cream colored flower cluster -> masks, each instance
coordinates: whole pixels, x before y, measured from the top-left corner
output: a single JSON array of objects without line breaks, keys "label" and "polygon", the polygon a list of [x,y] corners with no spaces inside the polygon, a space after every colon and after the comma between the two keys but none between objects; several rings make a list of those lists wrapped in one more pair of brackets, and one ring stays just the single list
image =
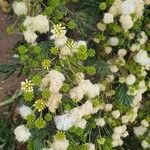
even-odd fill
[{"label": "cream colored flower cluster", "polygon": [[81,41],[75,42],[72,40],[68,39],[68,37],[66,35],[66,31],[65,27],[62,26],[62,24],[57,24],[56,26],[55,24],[51,30],[52,35],[53,34],[50,38],[52,40],[54,40],[55,45],[59,50],[60,51],[59,54],[59,58],[61,59],[65,59],[67,55],[68,56],[73,56],[73,54],[77,52],[79,47],[82,45],[86,47],[87,47],[87,43],[85,41]]},{"label": "cream colored flower cluster", "polygon": [[[149,1],[139,0],[124,0],[126,1],[119,0],[115,0],[113,4],[110,8],[109,11],[104,14],[103,21],[104,24],[108,24],[113,23],[115,18],[119,16],[120,18],[119,20],[121,24],[123,29],[126,31],[132,28],[133,25],[135,21],[136,21],[140,18],[142,17],[144,9],[144,5],[149,5]],[[100,24],[102,25],[100,26],[99,27],[100,30],[104,30],[104,25]]]},{"label": "cream colored flower cluster", "polygon": [[59,93],[59,91],[63,85],[63,83],[65,80],[65,76],[61,73],[55,70],[51,70],[42,80],[42,82],[40,88],[42,90],[43,90],[47,88],[48,88],[51,94],[51,95],[48,100],[47,105],[47,107],[50,109],[48,110],[54,113],[59,106],[60,102],[61,104],[62,94]]}]

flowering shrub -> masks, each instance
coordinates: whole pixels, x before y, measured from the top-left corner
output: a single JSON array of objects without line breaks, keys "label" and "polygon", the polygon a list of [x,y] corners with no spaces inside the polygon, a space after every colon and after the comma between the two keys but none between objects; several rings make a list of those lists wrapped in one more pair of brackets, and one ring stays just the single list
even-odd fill
[{"label": "flowering shrub", "polygon": [[[149,42],[148,38],[150,34],[149,13],[150,0],[105,0],[107,1],[77,0],[66,1],[52,0],[47,2],[22,0],[24,1],[14,1],[12,5],[14,12],[18,17],[18,26],[24,37],[25,42],[17,48],[20,62],[23,67],[23,73],[25,73],[30,77],[21,83],[21,95],[18,99],[19,105],[19,112],[23,120],[18,118],[21,122],[14,130],[15,137],[18,142],[27,142],[28,149],[42,150],[81,150],[116,149],[134,149],[135,146],[141,149],[150,149],[150,134],[149,130],[150,116],[150,103],[149,99],[150,85],[149,71],[150,69]],[[9,34],[13,29],[12,27],[8,27]],[[89,15],[90,8],[92,9]]]}]

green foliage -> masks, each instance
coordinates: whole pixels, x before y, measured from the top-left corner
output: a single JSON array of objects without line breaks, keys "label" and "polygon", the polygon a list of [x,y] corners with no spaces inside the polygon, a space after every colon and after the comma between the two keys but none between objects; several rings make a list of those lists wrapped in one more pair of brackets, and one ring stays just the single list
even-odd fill
[{"label": "green foliage", "polygon": [[35,126],[39,129],[41,129],[45,127],[46,125],[46,123],[43,118],[39,118],[35,120]]},{"label": "green foliage", "polygon": [[8,73],[15,72],[18,66],[16,65],[10,65],[0,64],[0,73]]},{"label": "green foliage", "polygon": [[12,34],[14,34],[15,30],[14,32],[14,27],[11,25],[6,28],[6,32],[11,35]]},{"label": "green foliage", "polygon": [[130,105],[132,101],[132,97],[127,94],[128,89],[126,85],[122,84],[120,84],[116,89],[116,100],[117,100],[121,103],[127,106],[131,106]]},{"label": "green foliage", "polygon": [[87,66],[85,69],[87,74],[90,75],[94,75],[96,72],[96,68],[92,66]]},{"label": "green foliage", "polygon": [[94,65],[97,71],[97,73],[101,78],[102,79],[106,77],[106,76],[110,74],[110,70],[108,66],[108,64],[103,61],[98,61],[98,63],[97,61],[95,65]]}]

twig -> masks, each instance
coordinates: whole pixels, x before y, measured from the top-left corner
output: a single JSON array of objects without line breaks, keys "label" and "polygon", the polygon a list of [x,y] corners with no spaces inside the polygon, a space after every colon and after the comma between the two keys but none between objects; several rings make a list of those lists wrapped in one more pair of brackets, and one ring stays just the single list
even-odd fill
[{"label": "twig", "polygon": [[20,91],[18,92],[16,92],[11,98],[0,103],[0,107],[3,106],[4,106],[11,103],[15,101],[15,99],[22,95],[22,92]]}]

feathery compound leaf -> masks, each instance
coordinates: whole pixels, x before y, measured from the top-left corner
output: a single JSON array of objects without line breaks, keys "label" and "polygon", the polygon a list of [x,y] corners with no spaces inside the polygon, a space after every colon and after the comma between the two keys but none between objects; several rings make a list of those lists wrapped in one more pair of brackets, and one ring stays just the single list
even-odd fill
[{"label": "feathery compound leaf", "polygon": [[127,94],[128,89],[126,85],[122,84],[120,84],[116,89],[116,97],[118,101],[127,106],[130,106],[132,99],[132,97]]},{"label": "feathery compound leaf", "polygon": [[13,72],[16,70],[17,66],[18,65],[5,65],[1,64],[0,67],[0,73],[4,73]]},{"label": "feathery compound leaf", "polygon": [[96,68],[98,75],[100,75],[101,78],[105,78],[110,72],[110,70],[108,66],[108,64],[103,61],[101,61],[97,62],[94,66]]}]

